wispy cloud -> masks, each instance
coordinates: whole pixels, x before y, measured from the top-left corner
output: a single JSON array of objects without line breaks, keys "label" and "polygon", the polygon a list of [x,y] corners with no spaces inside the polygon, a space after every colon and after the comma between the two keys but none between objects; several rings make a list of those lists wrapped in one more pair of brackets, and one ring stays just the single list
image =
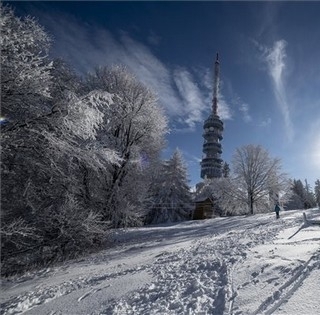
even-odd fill
[{"label": "wispy cloud", "polygon": [[226,120],[232,119],[232,114],[228,103],[225,99],[224,95],[220,92],[218,94],[218,115],[219,115],[221,119]]},{"label": "wispy cloud", "polygon": [[204,101],[203,96],[198,86],[197,86],[191,73],[184,68],[178,68],[173,71],[173,78],[182,101],[184,106],[184,117],[186,117],[185,123],[191,128],[194,128],[197,122],[199,122],[203,120],[204,113],[206,112],[206,105]]},{"label": "wispy cloud", "polygon": [[245,102],[235,93],[230,84],[229,89],[231,90],[232,98],[231,103],[232,101],[232,105],[240,111],[242,118],[244,122],[249,123],[252,121],[252,117],[250,113],[250,105]]},{"label": "wispy cloud", "polygon": [[284,124],[288,140],[292,142],[294,134],[293,125],[291,119],[290,107],[287,100],[285,84],[284,77],[284,73],[286,69],[286,48],[287,42],[284,40],[279,40],[274,43],[272,48],[266,47],[256,42],[255,43],[261,52],[261,56],[263,60],[267,65],[268,72],[272,81],[273,87],[273,91],[275,96],[282,115],[284,120]]},{"label": "wispy cloud", "polygon": [[247,123],[252,121],[252,118],[250,114],[249,113],[249,105],[245,103],[242,103],[239,108],[243,115],[243,118],[246,123],[247,121]]},{"label": "wispy cloud", "polygon": [[270,117],[268,117],[268,118],[260,122],[259,126],[262,127],[266,127],[270,125],[272,121]]},{"label": "wispy cloud", "polygon": [[[190,69],[183,68],[178,65],[169,66],[162,62],[151,50],[152,45],[160,45],[160,38],[152,31],[145,40],[146,44],[134,39],[128,32],[120,31],[115,34],[106,29],[98,27],[94,25],[82,24],[70,16],[56,15],[42,15],[42,21],[53,34],[55,39],[53,49],[55,55],[63,57],[81,73],[92,71],[96,66],[105,65],[124,64],[136,75],[138,79],[157,93],[161,104],[166,111],[171,121],[176,123],[173,129],[177,129],[190,131],[194,130],[197,123],[202,123],[211,107],[211,100],[208,104],[208,91],[197,85],[196,80]],[[219,113],[222,119],[227,119],[231,116],[226,103],[222,96],[219,106]]]},{"label": "wispy cloud", "polygon": [[199,165],[199,164],[202,160],[203,159],[199,156],[196,156],[189,152],[185,150],[179,148],[183,154],[183,155],[185,159],[188,164],[194,164]]}]

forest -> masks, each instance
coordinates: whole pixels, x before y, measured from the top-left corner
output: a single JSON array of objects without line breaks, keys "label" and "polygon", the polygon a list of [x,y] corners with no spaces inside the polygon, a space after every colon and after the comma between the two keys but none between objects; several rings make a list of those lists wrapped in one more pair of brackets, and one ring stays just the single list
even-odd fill
[{"label": "forest", "polygon": [[[112,228],[143,225],[147,222],[157,222],[151,211],[155,209],[153,198],[171,208],[175,206],[176,211],[171,220],[177,220],[190,215],[190,196],[185,167],[180,153],[176,152],[170,161],[160,161],[160,154],[165,145],[165,136],[168,131],[167,118],[158,103],[155,93],[143,85],[124,66],[102,67],[94,70],[84,77],[77,75],[74,70],[61,59],[50,60],[48,56],[52,40],[40,25],[31,17],[22,18],[16,17],[11,7],[1,6],[1,91],[2,183],[1,187],[2,203],[1,223],[2,271],[10,269],[18,270],[26,265],[41,264],[57,259],[75,256],[89,249],[97,248],[108,239],[108,233]],[[152,185],[161,173],[168,182],[170,176],[175,177],[171,169],[177,169],[181,176],[176,182],[182,186],[176,188],[180,195],[175,202],[173,197],[168,201],[150,191],[158,189]],[[170,216],[164,208],[162,216]]]}]

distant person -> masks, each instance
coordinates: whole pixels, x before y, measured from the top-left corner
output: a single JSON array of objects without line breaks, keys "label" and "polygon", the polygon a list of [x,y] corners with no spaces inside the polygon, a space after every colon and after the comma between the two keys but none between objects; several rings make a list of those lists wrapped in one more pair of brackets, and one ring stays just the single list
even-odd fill
[{"label": "distant person", "polygon": [[280,211],[280,206],[277,204],[275,205],[276,219],[279,219],[280,217],[279,213]]}]

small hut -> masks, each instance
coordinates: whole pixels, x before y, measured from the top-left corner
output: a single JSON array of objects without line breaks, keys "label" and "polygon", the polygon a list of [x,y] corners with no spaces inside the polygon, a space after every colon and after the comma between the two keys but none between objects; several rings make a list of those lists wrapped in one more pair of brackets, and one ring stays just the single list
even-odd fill
[{"label": "small hut", "polygon": [[208,197],[207,199],[195,201],[195,209],[193,213],[193,220],[199,220],[212,218],[215,216],[213,200],[212,199]]}]

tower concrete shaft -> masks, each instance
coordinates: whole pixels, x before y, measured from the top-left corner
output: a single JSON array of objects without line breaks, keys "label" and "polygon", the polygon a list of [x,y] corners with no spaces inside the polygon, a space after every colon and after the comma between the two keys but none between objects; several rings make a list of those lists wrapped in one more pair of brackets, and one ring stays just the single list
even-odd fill
[{"label": "tower concrete shaft", "polygon": [[223,138],[222,134],[223,130],[223,123],[220,119],[218,115],[218,94],[219,88],[220,66],[219,57],[217,53],[214,69],[213,101],[212,102],[212,112],[209,116],[205,121],[203,127],[204,131],[203,136],[204,140],[203,149],[204,154],[201,163],[201,178],[218,178],[222,176],[222,161],[221,157],[222,150],[221,143],[220,143]]}]

